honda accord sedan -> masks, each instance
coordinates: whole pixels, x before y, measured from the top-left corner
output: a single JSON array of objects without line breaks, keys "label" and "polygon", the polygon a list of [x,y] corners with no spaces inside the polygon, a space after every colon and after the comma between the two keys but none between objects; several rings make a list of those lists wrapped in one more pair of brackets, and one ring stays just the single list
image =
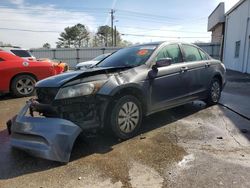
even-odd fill
[{"label": "honda accord sedan", "polygon": [[[212,58],[200,48],[192,44],[178,43],[159,42],[133,46],[119,50],[90,69],[82,71],[75,71],[48,78],[38,82],[36,86],[37,99],[31,99],[15,117],[9,122],[8,126],[11,133],[11,142],[12,146],[22,149],[36,156],[52,160],[64,162],[69,161],[71,150],[74,142],[78,135],[82,132],[95,129],[107,129],[113,132],[114,135],[122,139],[127,139],[133,137],[138,131],[142,123],[143,117],[154,113],[160,111],[178,106],[196,100],[203,100],[209,105],[215,104],[219,101],[222,89],[226,82],[225,77],[225,67],[220,61]],[[26,114],[28,110],[31,115]],[[40,115],[35,115],[38,111]]]}]

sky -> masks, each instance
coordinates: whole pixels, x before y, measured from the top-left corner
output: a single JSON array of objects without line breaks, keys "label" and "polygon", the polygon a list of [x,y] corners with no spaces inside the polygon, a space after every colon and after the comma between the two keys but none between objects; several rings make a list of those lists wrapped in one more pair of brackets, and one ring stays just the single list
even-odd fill
[{"label": "sky", "polygon": [[0,41],[25,48],[39,48],[45,43],[50,43],[52,47],[55,47],[59,36],[65,27],[74,25],[78,23],[84,24],[91,33],[95,33],[99,25],[110,25],[110,10],[115,9],[114,17],[115,15],[114,24],[119,32],[123,34],[121,39],[130,41],[134,43],[141,43],[155,41],[165,41],[178,40],[186,42],[194,42],[198,41],[205,42],[210,42],[211,38],[211,33],[207,31],[207,18],[220,2],[225,2],[226,11],[230,9],[239,0],[176,0],[174,1],[166,0],[102,0],[14,0],[0,0]]}]

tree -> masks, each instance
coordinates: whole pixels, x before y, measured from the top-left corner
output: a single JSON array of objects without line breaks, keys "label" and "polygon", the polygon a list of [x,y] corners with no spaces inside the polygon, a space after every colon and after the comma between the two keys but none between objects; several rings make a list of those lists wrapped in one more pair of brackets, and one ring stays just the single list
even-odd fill
[{"label": "tree", "polygon": [[121,47],[127,47],[133,45],[133,43],[129,41],[125,40],[122,40],[119,45]]},{"label": "tree", "polygon": [[59,39],[58,37],[59,41],[57,43],[57,47],[71,48],[72,47],[80,47],[87,46],[90,38],[89,37],[89,33],[86,27],[83,25],[79,23],[74,26],[71,27],[67,27],[63,30],[65,31],[61,33]]},{"label": "tree", "polygon": [[44,45],[43,43],[43,48],[49,48],[47,49],[51,48],[51,45],[49,43],[45,43]]},{"label": "tree", "polygon": [[12,47],[12,45],[8,43],[3,43],[5,42],[0,41],[0,46]]},{"label": "tree", "polygon": [[97,42],[98,44],[102,44],[102,46],[106,46],[104,47],[110,46],[109,42],[111,39],[111,35],[110,37],[111,32],[111,28],[109,26],[105,25],[106,26],[99,26],[98,29],[97,34],[96,32],[97,38],[96,36]]},{"label": "tree", "polygon": [[[112,46],[112,30],[110,26],[106,25],[104,26],[99,26],[96,34],[93,40],[94,47],[95,46],[106,46],[104,47]],[[116,43],[119,47],[119,45],[121,41],[121,37],[119,32],[117,30],[116,33],[113,34],[117,36],[113,38],[116,38]]]},{"label": "tree", "polygon": [[79,47],[88,46],[88,43],[90,39],[89,34],[89,33],[84,25],[80,24],[78,24],[74,26],[73,27],[76,32],[76,36],[74,45],[75,47]]}]

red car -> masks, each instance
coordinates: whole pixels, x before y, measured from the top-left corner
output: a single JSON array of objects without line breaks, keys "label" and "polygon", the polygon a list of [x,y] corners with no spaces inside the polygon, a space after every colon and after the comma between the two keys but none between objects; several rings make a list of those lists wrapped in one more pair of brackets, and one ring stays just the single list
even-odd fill
[{"label": "red car", "polygon": [[34,88],[36,81],[55,75],[59,74],[63,72],[63,67],[56,63],[45,61],[33,61],[27,60],[4,51],[0,51],[0,79],[1,77],[0,86],[0,93],[6,93],[11,92],[14,96],[18,97],[31,96],[34,92]]}]

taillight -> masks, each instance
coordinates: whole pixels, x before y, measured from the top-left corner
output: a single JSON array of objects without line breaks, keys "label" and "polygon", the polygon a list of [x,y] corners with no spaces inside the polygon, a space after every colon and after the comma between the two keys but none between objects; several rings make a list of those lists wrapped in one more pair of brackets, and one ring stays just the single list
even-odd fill
[{"label": "taillight", "polygon": [[65,65],[64,69],[64,73],[65,72],[69,70],[69,66],[67,65]]}]

